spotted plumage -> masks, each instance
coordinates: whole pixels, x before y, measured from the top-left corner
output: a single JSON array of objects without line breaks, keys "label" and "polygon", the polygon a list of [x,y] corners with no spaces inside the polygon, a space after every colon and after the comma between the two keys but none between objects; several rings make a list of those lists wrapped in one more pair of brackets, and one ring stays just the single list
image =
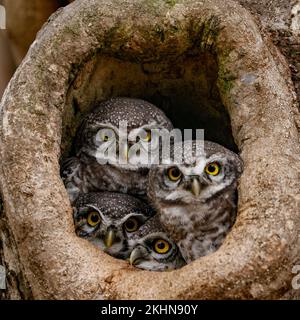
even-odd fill
[{"label": "spotted plumage", "polygon": [[154,216],[143,225],[142,225],[138,231],[134,233],[129,241],[129,244],[132,249],[132,251],[129,259],[131,264],[139,268],[154,271],[163,271],[172,270],[180,268],[186,264],[179,249],[173,240],[167,235],[160,222],[157,216]]},{"label": "spotted plumage", "polygon": [[98,247],[114,257],[124,259],[128,258],[132,249],[128,242],[133,236],[136,231],[150,218],[156,213],[149,205],[138,199],[132,196],[120,193],[106,192],[96,192],[98,193],[81,194],[75,202],[74,213],[74,218],[75,230],[77,235],[88,240]]},{"label": "spotted plumage", "polygon": [[162,224],[172,238],[179,246],[183,256],[188,263],[197,258],[208,254],[218,249],[235,221],[236,215],[236,193],[237,181],[243,169],[242,161],[238,155],[215,143],[205,141],[204,149],[194,143],[185,142],[185,149],[180,143],[174,146],[174,155],[180,155],[180,161],[176,163],[163,164],[152,168],[149,173],[148,196],[154,206],[157,210]]},{"label": "spotted plumage", "polygon": [[[136,155],[130,156],[129,150],[132,145],[136,143],[137,136],[142,129],[147,132],[153,129],[163,129],[172,130],[172,124],[161,110],[155,106],[143,100],[128,98],[113,98],[98,105],[95,110],[84,119],[80,128],[75,142],[76,156],[63,163],[61,173],[64,182],[72,202],[73,202],[81,192],[110,191],[119,192],[143,196],[146,192],[150,163],[138,164]],[[102,147],[112,144],[116,145],[116,155],[100,155],[99,151]],[[125,121],[127,125],[126,132],[128,135],[128,141],[120,148],[119,140],[121,136],[120,127]],[[130,158],[127,164],[121,164],[118,160],[120,155]],[[141,141],[142,148],[146,148],[150,140]],[[104,135],[106,145],[99,137],[99,135]]]}]

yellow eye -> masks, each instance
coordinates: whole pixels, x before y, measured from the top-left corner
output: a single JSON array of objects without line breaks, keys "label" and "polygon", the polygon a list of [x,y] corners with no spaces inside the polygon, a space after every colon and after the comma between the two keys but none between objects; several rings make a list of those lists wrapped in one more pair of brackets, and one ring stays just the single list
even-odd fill
[{"label": "yellow eye", "polygon": [[125,223],[125,225],[124,225],[127,232],[134,232],[138,230],[139,226],[139,221],[137,219],[133,218],[129,218]]},{"label": "yellow eye", "polygon": [[113,131],[110,129],[102,129],[100,134],[101,138],[101,141],[105,142],[109,141],[113,139],[114,135]]},{"label": "yellow eye", "polygon": [[146,136],[141,139],[146,142],[150,142],[152,137],[151,132],[151,130],[146,130]]},{"label": "yellow eye", "polygon": [[157,253],[162,254],[164,254],[168,252],[171,248],[170,244],[166,241],[162,239],[159,239],[155,241],[154,245],[154,249]]},{"label": "yellow eye", "polygon": [[105,142],[109,141],[109,137],[110,138],[108,135],[104,135],[103,138],[104,143]]},{"label": "yellow eye", "polygon": [[216,162],[212,162],[212,163],[207,164],[205,168],[205,171],[207,174],[215,176],[219,174],[221,168],[220,164]]},{"label": "yellow eye", "polygon": [[87,219],[87,223],[91,226],[93,227],[97,225],[101,222],[101,218],[99,213],[96,211],[91,211],[88,215]]},{"label": "yellow eye", "polygon": [[172,181],[177,181],[182,177],[182,173],[180,171],[177,167],[171,167],[173,168],[169,168],[167,171],[168,178]]}]

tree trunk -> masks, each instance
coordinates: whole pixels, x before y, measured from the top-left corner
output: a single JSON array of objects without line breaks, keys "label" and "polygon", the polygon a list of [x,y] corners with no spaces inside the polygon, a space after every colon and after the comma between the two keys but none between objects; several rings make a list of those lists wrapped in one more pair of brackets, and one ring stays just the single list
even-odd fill
[{"label": "tree trunk", "polygon": [[[2,298],[67,299],[177,299],[280,298],[297,296],[291,287],[293,266],[299,262],[300,240],[298,234],[300,226],[299,207],[299,116],[294,89],[286,60],[272,44],[267,34],[262,35],[255,21],[248,11],[233,1],[213,0],[198,2],[191,0],[166,1],[114,0],[78,0],[53,16],[43,28],[11,82],[1,102],[0,151],[1,172],[0,179],[5,212],[1,216],[1,256],[8,273],[8,288]],[[236,145],[245,163],[245,169],[240,181],[237,222],[219,250],[213,254],[199,259],[179,270],[160,273],[136,270],[124,261],[117,260],[96,249],[89,243],[75,235],[70,204],[59,174],[59,158],[68,154],[71,141],[83,115],[92,109],[93,105],[110,97],[123,95],[144,98],[160,106],[183,127],[187,124],[204,126],[211,140],[221,140],[231,146]],[[184,114],[193,115],[187,119],[182,118]]]},{"label": "tree trunk", "polygon": [[300,0],[238,0],[245,8],[249,9],[252,14],[258,18],[261,29],[264,33],[269,35],[273,42],[281,51],[288,60],[298,99],[298,103],[300,104],[300,28]]}]

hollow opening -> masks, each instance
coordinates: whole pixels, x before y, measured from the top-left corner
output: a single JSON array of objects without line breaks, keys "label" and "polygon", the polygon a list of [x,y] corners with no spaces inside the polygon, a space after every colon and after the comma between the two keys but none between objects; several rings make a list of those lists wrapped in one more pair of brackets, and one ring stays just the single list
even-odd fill
[{"label": "hollow opening", "polygon": [[126,60],[109,56],[95,56],[82,67],[75,78],[71,80],[71,85],[68,93],[66,109],[63,122],[63,129],[62,150],[63,158],[73,153],[72,140],[84,115],[93,109],[97,103],[117,96],[140,98],[150,102],[162,109],[171,120],[175,128],[184,129],[204,129],[205,139],[219,143],[236,152],[237,148],[232,135],[229,116],[221,100],[217,84],[218,74],[218,63],[215,55],[209,52],[205,52],[195,55],[186,54],[174,59],[148,63]]},{"label": "hollow opening", "polygon": [[[165,59],[155,62],[148,62],[134,61],[105,55],[95,56],[77,70],[77,75],[70,78],[70,87],[67,97],[67,106],[63,121],[63,132],[62,151],[63,158],[75,154],[74,137],[83,117],[101,102],[113,97],[126,97],[139,98],[152,103],[164,111],[175,127],[181,129],[204,129],[205,139],[218,143],[236,152],[237,148],[232,135],[229,116],[221,100],[217,83],[219,70],[216,56],[208,51],[196,54],[186,54],[169,60]],[[73,72],[76,73],[76,67]]]}]

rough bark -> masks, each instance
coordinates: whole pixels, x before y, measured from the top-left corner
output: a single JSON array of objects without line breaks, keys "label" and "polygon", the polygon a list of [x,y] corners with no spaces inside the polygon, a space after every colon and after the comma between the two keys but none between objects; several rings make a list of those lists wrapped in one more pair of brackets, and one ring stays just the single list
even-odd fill
[{"label": "rough bark", "polygon": [[[12,254],[7,267],[19,266],[17,273],[26,285],[25,297],[57,299],[100,299],[104,298],[135,299],[282,298],[291,288],[292,268],[299,260],[300,241],[298,231],[300,226],[299,207],[299,114],[287,64],[267,36],[263,37],[249,12],[234,2],[220,0],[194,1],[78,0],[53,16],[39,34],[37,40],[16,72],[1,102],[0,156],[1,166],[0,179],[5,211],[2,221],[9,235],[9,243],[3,242],[3,250]],[[126,262],[113,259],[75,235],[70,204],[59,174],[59,159],[62,152],[68,152],[70,141],[82,114],[88,111],[96,101],[126,92],[131,96],[150,97],[157,92],[150,92],[149,82],[164,96],[194,92],[195,99],[185,96],[187,102],[203,114],[216,112],[226,124],[225,110],[229,114],[233,137],[245,164],[245,170],[240,182],[237,222],[221,248],[213,254],[200,259],[177,271],[158,273],[137,270],[128,266]],[[170,105],[164,108],[179,115],[182,107],[171,99]],[[211,68],[202,70],[207,60]],[[208,117],[213,124],[217,117]]]},{"label": "rough bark", "polygon": [[[262,31],[270,34],[273,43],[278,46],[289,62],[293,80],[298,98],[298,103],[300,103],[300,38],[299,34],[300,30],[300,0],[272,0],[274,1],[264,0],[260,1],[254,0],[238,0],[245,8],[249,9],[252,14],[257,17]],[[13,23],[7,26],[12,38],[5,36],[4,40],[0,39],[0,45],[1,49],[11,52],[11,45],[14,49],[16,58],[8,57],[9,61],[3,55],[5,54],[0,52],[0,67],[1,71],[0,86],[0,95],[1,97],[5,87],[13,73],[13,69],[19,64],[27,52],[29,46],[33,41],[37,32],[53,11],[62,6],[75,0],[48,0],[41,2],[21,0],[7,2],[9,1],[1,0],[0,4],[8,4],[9,18]],[[8,37],[12,44],[7,44]],[[27,31],[24,38],[24,29]]]},{"label": "rough bark", "polygon": [[288,60],[293,80],[298,98],[298,102],[300,106],[300,1],[298,0],[239,0],[240,3],[258,18],[262,30],[269,35],[273,42],[278,47]]}]

